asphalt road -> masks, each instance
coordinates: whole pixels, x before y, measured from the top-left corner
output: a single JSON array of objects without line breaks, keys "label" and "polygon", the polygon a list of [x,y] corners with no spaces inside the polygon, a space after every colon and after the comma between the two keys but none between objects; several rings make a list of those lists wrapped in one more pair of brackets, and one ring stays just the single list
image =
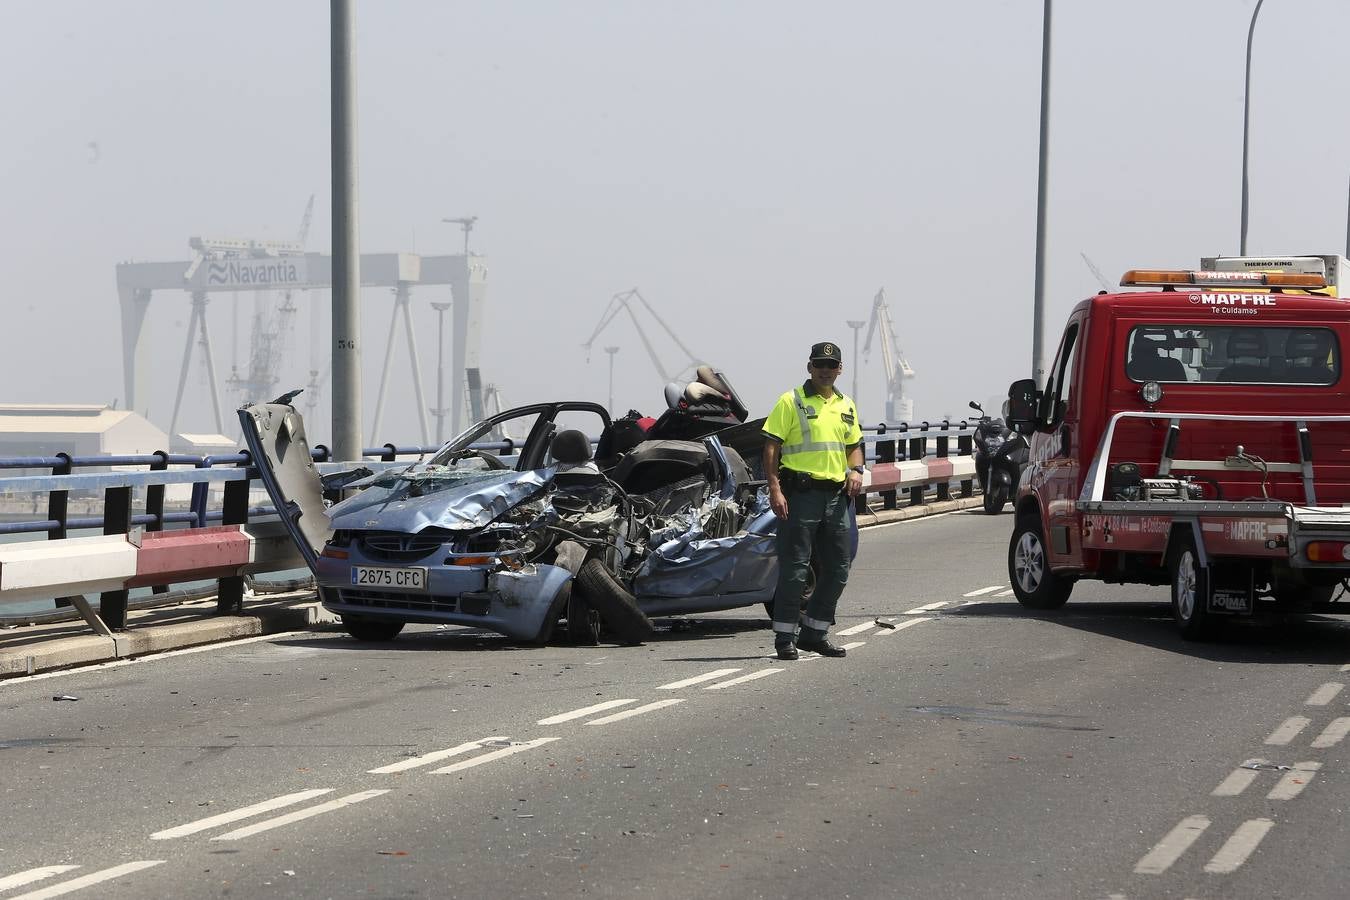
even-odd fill
[{"label": "asphalt road", "polygon": [[649,645],[525,649],[458,629],[415,628],[391,644],[360,645],[332,632],[282,635],[105,668],[0,683],[0,900],[70,897],[859,897],[1140,898],[1345,897],[1347,784],[1350,627],[1334,617],[1234,628],[1216,644],[1186,644],[1175,635],[1162,589],[1081,584],[1063,612],[1030,616],[1006,594],[1005,553],[1011,519],[972,511],[866,530],[836,631],[849,657],[777,663],[764,613],[753,609],[665,627]]}]

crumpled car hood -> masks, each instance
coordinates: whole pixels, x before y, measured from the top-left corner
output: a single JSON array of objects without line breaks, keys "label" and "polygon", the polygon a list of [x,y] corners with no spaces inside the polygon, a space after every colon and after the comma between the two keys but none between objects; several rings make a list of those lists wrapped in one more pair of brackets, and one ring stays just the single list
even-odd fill
[{"label": "crumpled car hood", "polygon": [[482,527],[543,488],[552,476],[552,469],[465,474],[437,472],[421,466],[398,472],[382,473],[362,482],[371,484],[364,491],[329,508],[327,513],[335,529],[393,531],[415,534],[430,526],[450,530],[474,530]]}]

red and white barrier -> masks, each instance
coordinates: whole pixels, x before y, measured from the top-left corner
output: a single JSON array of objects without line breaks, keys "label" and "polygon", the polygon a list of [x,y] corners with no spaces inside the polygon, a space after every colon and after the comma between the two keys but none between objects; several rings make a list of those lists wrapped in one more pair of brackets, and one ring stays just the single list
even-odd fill
[{"label": "red and white barrier", "polygon": [[219,526],[164,532],[135,532],[131,534],[67,538],[59,541],[32,541],[0,545],[0,609],[4,602],[113,591],[132,587],[186,582],[303,567],[305,563],[280,522]]},{"label": "red and white barrier", "polygon": [[946,457],[928,457],[918,460],[872,464],[864,474],[864,492],[873,493],[902,489],[939,482],[973,479],[975,472],[974,458],[970,454]]}]

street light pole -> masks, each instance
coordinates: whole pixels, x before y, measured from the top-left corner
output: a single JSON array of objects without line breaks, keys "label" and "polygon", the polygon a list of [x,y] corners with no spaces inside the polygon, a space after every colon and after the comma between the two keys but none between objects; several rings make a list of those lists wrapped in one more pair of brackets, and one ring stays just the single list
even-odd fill
[{"label": "street light pole", "polygon": [[1244,89],[1244,101],[1241,188],[1241,210],[1240,255],[1245,256],[1247,252],[1248,214],[1249,210],[1248,197],[1248,154],[1251,59],[1254,30],[1258,15],[1264,0],[1257,0],[1250,23],[1246,47],[1246,59]]},{"label": "street light pole", "polygon": [[438,313],[438,335],[436,408],[432,410],[437,419],[436,432],[436,440],[438,445],[444,443],[443,427],[446,410],[443,401],[444,375],[444,348],[443,333],[444,313],[452,306],[451,302],[432,302],[432,306]]},{"label": "street light pole", "polygon": [[851,362],[853,368],[852,389],[852,398],[854,402],[855,409],[859,407],[858,390],[858,336],[860,328],[867,323],[860,320],[847,320],[845,324],[853,330],[853,352]]},{"label": "street light pole", "polygon": [[361,460],[361,375],[358,339],[360,330],[359,295],[361,282],[358,237],[356,118],[353,0],[331,0],[331,89],[332,273],[332,421],[334,458],[339,461]]},{"label": "street light pole", "polygon": [[1044,348],[1044,279],[1048,146],[1051,35],[1051,0],[1044,0],[1038,172],[1038,184],[1033,308],[1033,351],[1032,374],[1038,388],[1045,386],[1046,365]]},{"label": "street light pole", "polygon": [[607,346],[603,349],[609,356],[609,376],[608,407],[611,415],[613,418],[615,409],[613,390],[613,378],[614,362],[615,354],[619,351],[619,346]]}]

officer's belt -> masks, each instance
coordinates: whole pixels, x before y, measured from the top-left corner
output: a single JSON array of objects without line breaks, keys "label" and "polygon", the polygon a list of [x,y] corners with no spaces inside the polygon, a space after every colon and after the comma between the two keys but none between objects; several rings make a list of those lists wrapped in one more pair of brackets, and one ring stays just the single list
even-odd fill
[{"label": "officer's belt", "polygon": [[846,482],[817,478],[806,473],[782,467],[779,471],[779,481],[784,490],[792,490],[797,491],[812,490],[840,491],[844,486]]}]

